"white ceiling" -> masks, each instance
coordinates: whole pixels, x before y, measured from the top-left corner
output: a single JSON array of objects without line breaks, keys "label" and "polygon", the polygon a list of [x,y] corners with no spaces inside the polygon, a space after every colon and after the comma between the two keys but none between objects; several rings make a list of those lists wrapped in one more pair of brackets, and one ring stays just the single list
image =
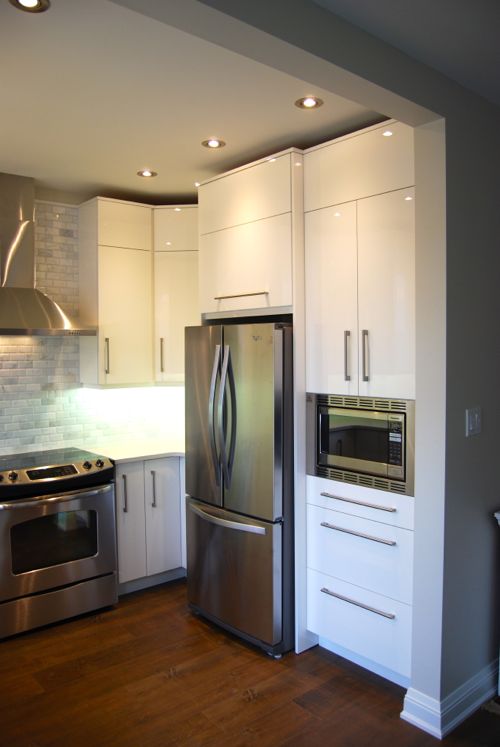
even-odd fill
[{"label": "white ceiling", "polygon": [[399,49],[415,59],[441,72],[446,76],[495,103],[500,106],[500,0],[314,0],[320,5],[353,24]]},{"label": "white ceiling", "polygon": [[[34,177],[40,197],[58,197],[76,202],[97,194],[126,197],[154,202],[191,201],[197,199],[194,184],[227,169],[293,145],[303,147],[380,120],[381,115],[311,85],[106,0],[53,0],[49,11],[35,15],[18,11],[6,0],[0,3],[0,69],[3,111],[0,121],[0,171]],[[312,92],[325,100],[318,111],[303,111],[294,106],[295,100]],[[222,151],[211,151],[201,147],[201,140],[217,135],[228,143]],[[141,179],[135,173],[146,166],[160,173],[154,180]]]},{"label": "white ceiling", "polygon": [[[0,74],[3,110],[0,120],[0,171],[34,177],[39,196],[76,201],[98,194],[155,202],[195,201],[195,182],[289,146],[308,146],[381,119],[380,114],[228,50],[108,0],[52,0],[50,11],[37,15],[20,12],[5,0],[0,5]],[[317,0],[315,2],[500,105],[500,0]],[[292,104],[297,98],[314,93],[326,102],[318,111],[301,111]],[[199,144],[209,136],[222,137],[228,144],[222,151],[208,151]],[[142,167],[152,167],[160,175],[149,181],[135,175]]]}]

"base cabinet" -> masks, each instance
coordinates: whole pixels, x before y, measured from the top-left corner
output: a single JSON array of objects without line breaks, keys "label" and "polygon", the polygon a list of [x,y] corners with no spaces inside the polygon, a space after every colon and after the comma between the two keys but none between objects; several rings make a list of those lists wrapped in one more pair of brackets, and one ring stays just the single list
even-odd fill
[{"label": "base cabinet", "polygon": [[116,472],[116,501],[119,584],[152,576],[182,567],[180,459],[176,456],[157,459],[119,463]]}]

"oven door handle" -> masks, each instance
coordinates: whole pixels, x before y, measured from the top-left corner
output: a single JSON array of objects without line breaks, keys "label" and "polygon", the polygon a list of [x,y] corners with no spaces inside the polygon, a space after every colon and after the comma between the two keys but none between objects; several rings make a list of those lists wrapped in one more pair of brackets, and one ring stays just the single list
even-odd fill
[{"label": "oven door handle", "polygon": [[109,492],[113,488],[112,483],[107,485],[95,488],[90,490],[85,488],[74,491],[70,493],[66,492],[46,497],[38,497],[26,501],[17,499],[4,503],[0,503],[0,510],[13,510],[31,508],[37,508],[41,506],[68,502],[86,497],[91,497]]}]

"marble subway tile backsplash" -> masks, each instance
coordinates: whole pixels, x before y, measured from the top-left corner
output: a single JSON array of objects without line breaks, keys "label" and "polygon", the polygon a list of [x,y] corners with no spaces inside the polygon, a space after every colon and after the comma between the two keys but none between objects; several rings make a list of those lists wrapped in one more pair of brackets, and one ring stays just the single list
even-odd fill
[{"label": "marble subway tile backsplash", "polygon": [[[183,428],[183,387],[116,390],[85,390],[79,386],[79,340],[71,337],[20,337],[2,336],[0,340],[0,454],[60,447],[67,445],[83,446],[98,443],[106,444],[117,440],[162,438],[172,417],[178,419]],[[37,287],[51,296],[69,314],[78,317],[78,207],[37,201],[35,236]]]}]

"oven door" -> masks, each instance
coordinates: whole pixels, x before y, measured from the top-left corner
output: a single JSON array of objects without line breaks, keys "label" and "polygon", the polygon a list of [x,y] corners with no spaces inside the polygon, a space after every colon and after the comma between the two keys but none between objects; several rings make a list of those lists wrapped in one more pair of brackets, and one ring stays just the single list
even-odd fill
[{"label": "oven door", "polygon": [[318,463],[324,466],[333,467],[387,477],[389,465],[389,421],[386,413],[377,411],[365,411],[352,409],[318,406]]},{"label": "oven door", "polygon": [[61,587],[116,571],[116,550],[114,500],[114,483],[94,488],[79,490],[68,493],[14,500],[0,503],[0,601],[15,599],[49,589]]}]

